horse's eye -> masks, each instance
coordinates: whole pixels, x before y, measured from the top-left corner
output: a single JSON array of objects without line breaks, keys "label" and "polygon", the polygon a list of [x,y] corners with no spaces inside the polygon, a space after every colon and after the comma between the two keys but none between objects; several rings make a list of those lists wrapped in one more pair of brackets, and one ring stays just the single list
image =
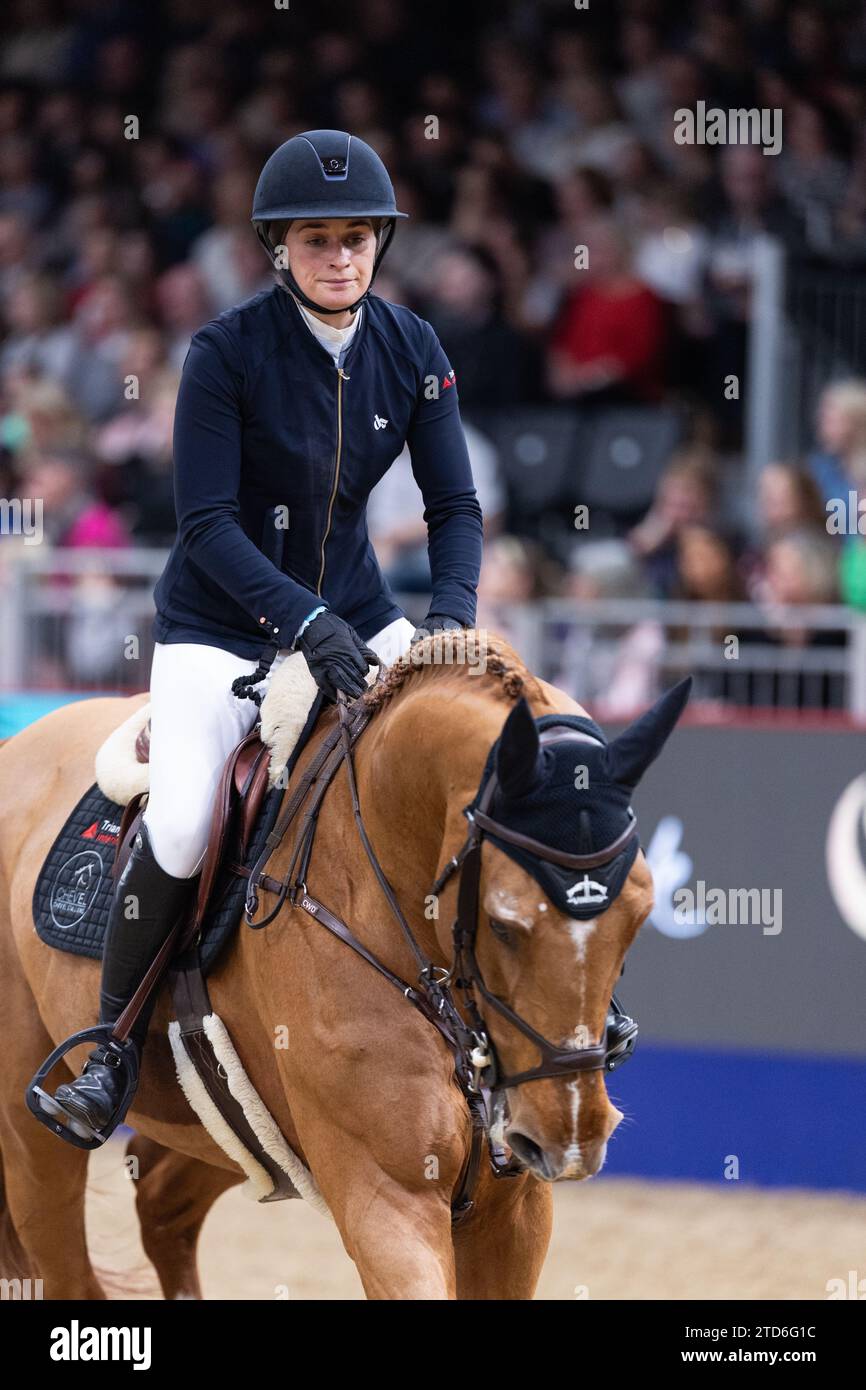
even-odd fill
[{"label": "horse's eye", "polygon": [[499,939],[507,944],[511,944],[511,935],[508,926],[496,918],[490,917],[489,921],[492,932]]}]

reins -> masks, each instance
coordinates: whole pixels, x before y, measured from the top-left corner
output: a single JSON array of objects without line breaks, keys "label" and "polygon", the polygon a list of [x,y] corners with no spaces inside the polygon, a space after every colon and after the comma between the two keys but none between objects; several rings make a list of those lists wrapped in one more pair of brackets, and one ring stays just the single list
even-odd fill
[{"label": "reins", "polygon": [[[471,1142],[452,1205],[452,1223],[463,1221],[473,1208],[484,1137],[488,1144],[491,1169],[495,1177],[516,1176],[524,1166],[491,1139],[490,1129],[494,1094],[529,1080],[614,1067],[629,1054],[603,1041],[596,1046],[564,1050],[549,1042],[486,988],[475,954],[482,839],[488,832],[531,848],[533,854],[580,870],[607,864],[626,848],[636,832],[636,821],[609,847],[592,855],[565,855],[509,830],[487,815],[496,782],[495,773],[490,774],[476,813],[466,812],[470,828],[462,848],[450,859],[430,889],[435,896],[455,872],[460,871],[457,913],[453,926],[454,957],[450,969],[429,961],[414,935],[369,840],[362,818],[352,750],[375,712],[362,698],[350,707],[343,692],[338,692],[338,721],[328,733],[288,799],[256,863],[249,870],[235,864],[236,872],[249,875],[245,909],[246,923],[255,930],[265,927],[277,916],[287,897],[350,947],[386,979],[435,1026],[453,1052],[455,1076],[470,1110]],[[367,858],[418,967],[417,988],[392,971],[358,940],[347,924],[307,890],[306,876],[319,814],[329,786],[345,762],[354,818]],[[485,1001],[535,1044],[543,1059],[541,1066],[513,1076],[504,1075],[475,997],[476,988]],[[309,797],[290,864],[281,881],[265,874],[265,866]],[[260,888],[277,896],[276,906],[258,923],[251,920],[258,910]],[[567,733],[544,730],[539,734],[543,744],[568,737]],[[452,994],[452,986],[460,992],[470,1023],[465,1020]]]}]

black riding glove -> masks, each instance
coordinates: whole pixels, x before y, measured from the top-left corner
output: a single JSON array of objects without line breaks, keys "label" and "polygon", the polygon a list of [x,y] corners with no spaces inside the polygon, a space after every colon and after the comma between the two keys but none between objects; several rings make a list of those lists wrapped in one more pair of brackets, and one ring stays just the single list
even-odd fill
[{"label": "black riding glove", "polygon": [[411,639],[412,643],[436,632],[444,630],[460,630],[464,627],[463,623],[449,616],[435,613],[429,613],[421,625],[416,628]]},{"label": "black riding glove", "polygon": [[319,688],[329,700],[336,701],[338,688],[353,698],[359,696],[366,688],[366,673],[371,664],[382,665],[378,655],[363,643],[351,626],[328,609],[316,617],[297,639],[296,648],[303,652],[311,673]]}]

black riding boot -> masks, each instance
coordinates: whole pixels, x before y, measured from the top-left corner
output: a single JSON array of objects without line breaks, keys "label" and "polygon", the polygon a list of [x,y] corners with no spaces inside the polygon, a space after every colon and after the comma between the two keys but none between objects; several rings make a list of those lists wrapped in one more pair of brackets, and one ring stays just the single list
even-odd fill
[{"label": "black riding boot", "polygon": [[[100,1023],[114,1024],[125,1009],[186,904],[197,878],[177,878],[165,872],[154,858],[146,825],[142,821],[113,897],[105,936],[100,996]],[[58,1087],[53,1098],[64,1111],[94,1129],[100,1129],[113,1119],[123,1097],[126,1079],[118,1054],[101,1043],[91,1053],[79,1077]],[[130,1032],[139,1060],[159,990],[153,991]]]}]

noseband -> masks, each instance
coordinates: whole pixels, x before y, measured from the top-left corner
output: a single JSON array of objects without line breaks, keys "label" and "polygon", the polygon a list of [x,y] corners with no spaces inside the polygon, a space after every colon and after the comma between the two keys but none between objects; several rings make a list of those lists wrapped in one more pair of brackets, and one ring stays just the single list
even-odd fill
[{"label": "noseband", "polygon": [[[557,1077],[592,1070],[613,1070],[632,1053],[637,1033],[608,1047],[606,1040],[586,1048],[558,1048],[540,1034],[486,986],[474,951],[477,935],[482,842],[486,833],[518,846],[539,858],[576,871],[587,871],[608,864],[626,849],[638,831],[634,815],[625,831],[602,850],[589,854],[572,854],[553,849],[492,819],[487,812],[498,784],[495,768],[489,775],[476,810],[465,812],[470,825],[466,842],[434,886],[436,894],[453,871],[460,870],[457,913],[453,928],[454,962],[448,978],[461,993],[476,1036],[476,1045],[471,1055],[474,1085],[494,1092],[511,1088],[532,1080]],[[509,1076],[504,1073],[475,997],[476,989],[483,999],[536,1047],[543,1058],[541,1065]],[[545,729],[538,734],[541,745],[568,740],[597,742],[569,728],[566,733]]]}]

